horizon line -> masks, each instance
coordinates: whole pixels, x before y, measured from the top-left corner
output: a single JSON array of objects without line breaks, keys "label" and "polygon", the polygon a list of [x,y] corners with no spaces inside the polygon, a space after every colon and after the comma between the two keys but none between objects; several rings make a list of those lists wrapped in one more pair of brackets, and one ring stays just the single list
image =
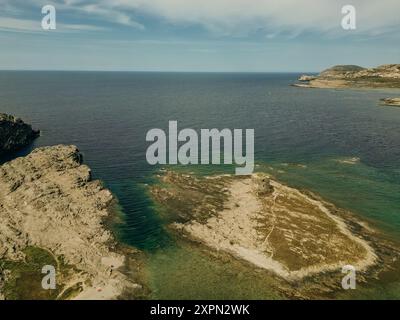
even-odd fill
[{"label": "horizon line", "polygon": [[76,69],[0,69],[0,72],[110,72],[119,73],[117,72],[124,73],[253,73],[257,74],[266,73],[318,73],[321,71],[260,71],[212,71],[204,70],[206,71],[192,70],[194,71],[188,70],[189,71],[183,70],[108,70],[86,69],[80,69],[82,70]]}]

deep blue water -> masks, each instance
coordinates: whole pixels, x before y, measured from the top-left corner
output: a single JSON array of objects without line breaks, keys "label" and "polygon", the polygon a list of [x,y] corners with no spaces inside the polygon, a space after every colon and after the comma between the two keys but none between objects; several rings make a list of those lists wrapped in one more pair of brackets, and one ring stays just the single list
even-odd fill
[{"label": "deep blue water", "polygon": [[[96,178],[102,179],[118,198],[122,207],[126,222],[120,229],[121,239],[140,248],[153,249],[163,245],[167,236],[163,230],[162,224],[145,193],[144,183],[148,183],[154,169],[146,163],[145,152],[148,145],[144,139],[150,128],[167,128],[169,120],[178,120],[179,128],[255,128],[255,160],[262,165],[266,163],[276,169],[278,177],[290,184],[314,190],[335,203],[353,210],[361,215],[372,219],[395,234],[400,234],[400,108],[378,107],[378,99],[399,95],[399,91],[301,89],[289,86],[298,78],[297,74],[139,73],[85,72],[4,72],[0,73],[0,111],[18,116],[42,131],[42,136],[36,140],[33,147],[58,144],[76,144],[83,153],[85,161],[92,169]],[[347,157],[359,157],[362,161],[354,165],[342,164],[336,161]],[[306,168],[291,166],[286,164],[305,164]]]}]

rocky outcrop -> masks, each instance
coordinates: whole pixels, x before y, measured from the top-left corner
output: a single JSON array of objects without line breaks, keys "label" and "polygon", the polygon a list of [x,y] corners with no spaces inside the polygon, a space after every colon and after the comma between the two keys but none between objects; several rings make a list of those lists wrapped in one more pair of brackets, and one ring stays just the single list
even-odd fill
[{"label": "rocky outcrop", "polygon": [[383,98],[385,99],[381,99],[382,105],[389,106],[395,106],[400,107],[400,98]]},{"label": "rocky outcrop", "polygon": [[116,251],[113,235],[104,226],[103,220],[109,216],[109,207],[113,199],[111,192],[103,187],[100,181],[92,181],[90,168],[82,164],[82,157],[76,147],[60,145],[35,149],[31,154],[3,164],[0,169],[0,260],[21,261],[25,259],[24,250],[28,247],[37,247],[51,252],[57,260],[73,267],[74,272],[63,280],[64,292],[70,288],[78,288],[78,298],[88,298],[92,299],[113,298],[120,294],[126,287],[135,286],[117,269],[123,265],[125,257]]},{"label": "rocky outcrop", "polygon": [[301,80],[306,83],[295,84],[295,86],[314,88],[400,88],[400,64],[385,64],[387,65],[382,65],[375,68],[363,68],[359,66],[351,65],[338,65],[323,71],[317,77],[311,76],[308,79],[307,76],[302,76]]},{"label": "rocky outcrop", "polygon": [[300,76],[298,80],[301,81],[309,81],[314,80],[318,77],[314,76],[307,75],[303,75],[301,76]]},{"label": "rocky outcrop", "polygon": [[[288,280],[297,280],[313,274],[334,270],[340,270],[344,261],[353,265],[359,270],[366,269],[375,263],[376,256],[369,244],[351,233],[344,222],[338,218],[320,201],[315,200],[306,194],[282,184],[261,173],[240,179],[232,176],[216,176],[205,179],[181,175],[169,172],[162,177],[162,187],[155,187],[151,189],[153,197],[161,204],[173,205],[170,209],[181,208],[194,214],[187,222],[172,225],[188,236],[216,250],[222,250],[264,269],[269,270]],[[215,207],[211,210],[214,201],[203,192],[212,184],[214,189],[220,186],[222,209],[217,200]],[[203,201],[192,202],[191,197],[201,198],[203,194]],[[183,191],[186,185],[191,185],[190,194]],[[197,213],[204,215],[208,210],[210,215],[205,219]],[[165,184],[169,186],[167,190],[163,188]]]},{"label": "rocky outcrop", "polygon": [[368,69],[355,65],[338,65],[333,67],[332,67],[321,72],[319,76],[319,77],[328,78],[339,78],[348,76],[352,76],[358,72],[364,71]]},{"label": "rocky outcrop", "polygon": [[25,123],[20,119],[10,115],[4,114],[0,114],[0,155],[6,153],[15,151],[29,144],[39,135],[39,131],[33,130],[31,126]]},{"label": "rocky outcrop", "polygon": [[224,175],[208,176],[199,176],[192,174],[185,174],[168,170],[160,172],[158,176],[159,182],[149,188],[155,202],[163,208],[164,212],[172,222],[169,226],[171,231],[187,240],[194,246],[207,247],[211,255],[227,261],[241,261],[254,268],[255,272],[266,272],[278,280],[284,294],[292,294],[293,287],[302,298],[321,297],[325,294],[336,290],[341,291],[342,267],[351,264],[357,271],[357,283],[373,281],[379,273],[392,268],[399,255],[397,244],[390,244],[381,238],[375,230],[349,212],[338,208],[306,190],[301,191],[282,184],[266,174],[258,173],[244,177]]}]

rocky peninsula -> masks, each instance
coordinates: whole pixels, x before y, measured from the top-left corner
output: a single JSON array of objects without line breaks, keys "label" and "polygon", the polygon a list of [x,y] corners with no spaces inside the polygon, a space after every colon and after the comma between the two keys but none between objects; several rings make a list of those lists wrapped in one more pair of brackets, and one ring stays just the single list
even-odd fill
[{"label": "rocky peninsula", "polygon": [[35,138],[39,136],[40,132],[37,130],[33,130],[31,126],[25,123],[20,119],[10,115],[0,113],[0,155],[1,155],[15,151],[30,144]]},{"label": "rocky peninsula", "polygon": [[382,65],[375,68],[365,68],[354,65],[338,65],[323,71],[317,76],[310,76],[304,75],[299,78],[299,83],[295,84],[295,86],[309,88],[400,88],[400,64],[388,64],[386,65]]},{"label": "rocky peninsula", "polygon": [[173,212],[173,221],[170,225],[171,230],[186,239],[217,252],[224,252],[232,257],[250,264],[256,270],[263,270],[281,279],[281,286],[287,295],[296,287],[296,297],[315,298],[315,292],[329,292],[340,290],[341,268],[347,264],[355,267],[361,280],[373,279],[399,257],[399,252],[393,244],[379,238],[376,231],[347,211],[340,209],[309,192],[297,190],[281,183],[264,173],[259,173],[244,177],[226,175],[208,176],[204,177],[172,171],[165,171],[158,175],[160,183],[150,187],[151,194],[155,201],[168,212]]},{"label": "rocky peninsula", "polygon": [[[323,71],[318,76],[310,75],[303,75],[298,79],[298,83],[293,84],[293,86],[305,88],[352,88],[369,89],[400,88],[400,64],[387,64],[372,68],[365,68],[354,65],[338,65]],[[400,98],[385,98],[381,100],[383,106],[400,106]]]},{"label": "rocky peninsula", "polygon": [[[115,298],[128,288],[131,292],[141,287],[134,283],[121,271],[127,257],[117,249],[112,233],[105,226],[105,220],[110,215],[114,197],[100,182],[91,178],[91,169],[82,163],[82,156],[75,146],[58,145],[36,149],[28,155],[3,164],[0,168],[0,291],[5,299],[23,299],[28,298],[43,299],[110,299]],[[57,290],[44,290],[41,286],[43,264],[55,265],[57,273]]]}]

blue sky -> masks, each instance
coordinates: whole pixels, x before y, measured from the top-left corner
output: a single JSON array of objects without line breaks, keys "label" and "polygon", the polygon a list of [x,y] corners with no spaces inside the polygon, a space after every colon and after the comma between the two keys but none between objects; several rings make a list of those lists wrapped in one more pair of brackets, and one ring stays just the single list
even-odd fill
[{"label": "blue sky", "polygon": [[[61,0],[57,1],[41,0],[0,0],[0,69],[45,70],[110,70],[133,71],[243,71],[256,72],[319,71],[335,64],[356,64],[368,67],[386,63],[400,63],[400,0],[394,0],[178,0]],[[49,31],[41,30],[41,8],[49,3],[57,9],[57,29]],[[357,30],[343,30],[341,26],[341,7],[348,4],[355,6],[357,14]]]}]

